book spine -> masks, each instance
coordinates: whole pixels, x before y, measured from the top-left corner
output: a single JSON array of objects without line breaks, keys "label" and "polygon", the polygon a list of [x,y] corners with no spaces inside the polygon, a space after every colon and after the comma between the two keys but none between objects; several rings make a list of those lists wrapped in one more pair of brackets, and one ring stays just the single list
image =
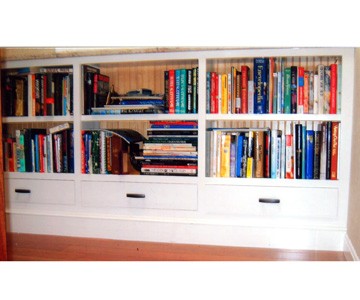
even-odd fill
[{"label": "book spine", "polygon": [[315,88],[314,77],[314,73],[313,71],[309,71],[309,104],[308,113],[313,114],[314,112],[314,102]]},{"label": "book spine", "polygon": [[206,72],[206,112],[207,114],[211,113],[211,72]]},{"label": "book spine", "polygon": [[337,89],[338,85],[337,78],[338,77],[337,72],[337,64],[331,64],[330,67],[330,109],[329,113],[332,114],[336,114],[337,112]]},{"label": "book spine", "polygon": [[230,177],[230,152],[231,136],[227,134],[222,134],[221,139],[221,162],[220,177]]},{"label": "book spine", "polygon": [[193,113],[193,69],[187,69],[186,72],[186,88],[187,86],[186,95],[187,107],[186,112],[189,113]]},{"label": "book spine", "polygon": [[236,161],[236,177],[242,177],[242,166],[243,148],[243,142],[244,136],[242,135],[238,135],[237,138],[237,144]]},{"label": "book spine", "polygon": [[175,113],[177,114],[181,113],[181,101],[180,94],[181,86],[180,79],[181,75],[181,71],[180,69],[176,69],[175,72]]},{"label": "book spine", "polygon": [[321,129],[317,128],[314,132],[314,165],[313,178],[316,179],[320,179],[320,167],[321,141]]},{"label": "book spine", "polygon": [[255,131],[254,134],[254,177],[257,178],[263,178],[264,176],[264,131]]},{"label": "book spine", "polygon": [[303,150],[302,143],[303,139],[302,138],[302,125],[300,124],[295,124],[295,178],[298,179],[302,179],[302,148]]},{"label": "book spine", "polygon": [[286,134],[286,149],[285,160],[286,158],[285,165],[285,178],[289,179],[293,179],[294,177],[294,159],[293,148],[294,150],[293,143],[293,135],[291,134]]},{"label": "book spine", "polygon": [[291,68],[285,68],[284,73],[284,113],[289,114],[291,113]]},{"label": "book spine", "polygon": [[298,78],[297,71],[298,73],[297,66],[291,66],[291,113],[296,114],[297,112],[297,80]]},{"label": "book spine", "polygon": [[325,83],[325,71],[324,64],[323,66],[322,64],[318,66],[318,102],[317,113],[319,114],[323,114],[324,112],[324,101]]},{"label": "book spine", "polygon": [[338,148],[339,128],[339,122],[332,122],[331,142],[331,160],[330,179],[333,180],[337,180],[338,178]]},{"label": "book spine", "polygon": [[193,86],[192,84],[193,90],[192,95],[193,103],[192,108],[193,106],[193,113],[197,113],[198,111],[198,67],[194,67],[196,68],[193,68]]},{"label": "book spine", "polygon": [[248,109],[249,93],[248,85],[249,79],[249,67],[245,65],[243,66],[241,66],[241,113],[248,113]]},{"label": "book spine", "polygon": [[330,84],[331,86],[330,79],[331,75],[330,74],[330,66],[325,66],[324,69],[324,106],[323,113],[328,114],[330,113],[330,88],[331,90]]},{"label": "book spine", "polygon": [[183,114],[185,114],[187,111],[187,73],[186,69],[181,69],[180,72],[180,108],[179,112]]},{"label": "book spine", "polygon": [[168,104],[169,114],[175,114],[175,76],[175,70],[171,69],[173,70],[169,70],[169,102]]},{"label": "book spine", "polygon": [[216,72],[211,72],[210,75],[210,113],[215,114],[213,113],[217,113],[217,102],[216,95],[217,91],[216,82],[217,75]]},{"label": "book spine", "polygon": [[326,122],[326,166],[325,173],[326,179],[331,179],[331,175],[332,149],[332,123],[333,122],[330,121]]},{"label": "book spine", "polygon": [[303,114],[304,112],[304,67],[298,67],[298,90],[297,109],[297,113]]},{"label": "book spine", "polygon": [[306,133],[306,174],[305,178],[308,179],[313,179],[314,177],[314,131],[312,130],[307,130]]},{"label": "book spine", "polygon": [[228,78],[227,74],[222,74],[221,78],[222,82],[222,97],[221,95],[222,100],[221,113],[223,114],[227,114],[228,112]]},{"label": "book spine", "polygon": [[310,73],[309,71],[305,71],[304,74],[304,102],[303,100],[304,108],[304,113],[307,114],[309,113],[309,104],[310,86]]},{"label": "book spine", "polygon": [[264,58],[254,58],[254,86],[255,84],[254,93],[254,113],[258,114],[262,114],[266,113],[266,107],[268,99],[267,96],[267,86],[268,82],[267,78],[268,72],[268,59]]},{"label": "book spine", "polygon": [[169,72],[170,71],[166,70],[164,72],[164,111],[165,113],[169,113]]}]

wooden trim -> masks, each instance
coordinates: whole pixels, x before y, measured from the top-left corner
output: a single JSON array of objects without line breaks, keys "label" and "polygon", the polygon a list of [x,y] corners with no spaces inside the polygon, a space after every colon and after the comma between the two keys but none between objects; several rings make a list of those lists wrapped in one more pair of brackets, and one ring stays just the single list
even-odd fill
[{"label": "wooden trim", "polygon": [[[5,209],[4,190],[3,157],[3,148],[1,145],[0,150],[0,261],[7,260],[6,236]],[[1,114],[2,116],[1,108],[0,111],[0,139],[2,142],[2,119]]]},{"label": "wooden trim", "polygon": [[231,247],[166,243],[113,240],[105,239],[56,236],[13,233],[8,233],[8,254],[9,260],[20,261],[345,261],[344,252],[326,251],[295,250],[275,249]]}]

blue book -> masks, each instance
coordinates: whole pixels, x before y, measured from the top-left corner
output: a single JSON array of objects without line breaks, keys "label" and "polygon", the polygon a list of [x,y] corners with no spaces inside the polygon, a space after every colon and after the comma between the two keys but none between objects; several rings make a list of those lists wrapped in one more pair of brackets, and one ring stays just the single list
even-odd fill
[{"label": "blue book", "polygon": [[236,165],[236,177],[242,177],[242,165],[243,147],[243,141],[244,137],[243,135],[239,135],[237,139],[237,148]]},{"label": "blue book", "polygon": [[211,74],[212,73],[208,72],[206,74],[206,113],[210,114],[210,99],[211,83]]},{"label": "blue book", "polygon": [[306,179],[314,179],[314,137],[315,133],[314,130],[307,130],[306,133]]},{"label": "blue book", "polygon": [[266,109],[268,102],[268,78],[269,58],[254,58],[254,113],[261,114],[266,114]]},{"label": "blue book", "polygon": [[303,125],[302,128],[302,179],[306,179],[306,170],[307,152],[306,153],[307,146],[307,134],[306,125]]},{"label": "blue book", "polygon": [[181,113],[180,98],[180,88],[181,90],[180,77],[181,71],[182,70],[178,69],[176,70],[175,71],[175,112],[176,114]]}]

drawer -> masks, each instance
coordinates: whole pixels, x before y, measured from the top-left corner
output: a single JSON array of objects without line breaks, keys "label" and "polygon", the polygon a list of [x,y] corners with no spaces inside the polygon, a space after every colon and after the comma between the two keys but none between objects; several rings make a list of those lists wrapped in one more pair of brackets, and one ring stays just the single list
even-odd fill
[{"label": "drawer", "polygon": [[82,206],[91,206],[105,208],[131,208],[154,209],[193,210],[197,210],[197,185],[186,184],[146,183],[116,182],[103,182],[83,181],[81,184]]},{"label": "drawer", "polygon": [[75,203],[75,187],[73,181],[61,180],[20,179],[5,179],[5,197],[8,203],[22,203],[45,204],[62,204],[67,205]]},{"label": "drawer", "polygon": [[299,217],[314,218],[333,218],[337,216],[338,208],[338,189],[334,188],[307,188],[285,187],[265,187],[243,186],[224,186],[210,185],[205,188],[204,200],[207,213],[255,216]]}]

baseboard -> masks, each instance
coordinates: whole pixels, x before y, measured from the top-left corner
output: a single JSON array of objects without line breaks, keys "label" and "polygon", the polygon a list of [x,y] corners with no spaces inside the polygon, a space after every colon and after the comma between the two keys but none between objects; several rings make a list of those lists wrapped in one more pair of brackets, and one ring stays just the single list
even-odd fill
[{"label": "baseboard", "polygon": [[68,236],[140,241],[172,243],[213,245],[245,247],[287,249],[310,250],[343,251],[345,231],[332,229],[286,228],[254,227],[238,226],[208,223],[196,223],[139,219],[127,220],[116,218],[94,218],[74,216],[51,216],[13,213],[8,218],[9,232],[14,232],[34,234],[59,235]]},{"label": "baseboard", "polygon": [[346,260],[351,261],[359,261],[359,258],[348,235],[346,233],[344,241],[344,253]]}]

